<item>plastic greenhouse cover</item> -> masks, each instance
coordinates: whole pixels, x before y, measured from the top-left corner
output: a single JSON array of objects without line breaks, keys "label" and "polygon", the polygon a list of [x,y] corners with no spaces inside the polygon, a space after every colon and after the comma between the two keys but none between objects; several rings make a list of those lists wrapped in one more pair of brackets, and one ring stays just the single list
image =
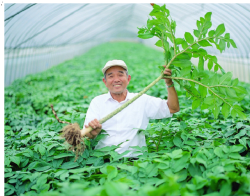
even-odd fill
[{"label": "plastic greenhouse cover", "polygon": [[[146,26],[147,20],[152,9],[150,3],[4,3],[4,47],[5,87],[12,83],[11,82],[28,74],[40,72],[60,63],[83,53],[95,46],[102,43],[112,41],[133,41],[138,42],[160,49],[154,45],[157,40],[155,37],[150,39],[144,40],[137,37],[138,27]],[[196,21],[208,12],[212,12],[212,29],[215,29],[219,24],[224,23],[226,30],[237,45],[237,49],[231,47],[221,54],[218,50],[213,47],[205,48],[211,54],[217,55],[219,61],[226,71],[233,71],[234,77],[238,77],[241,81],[250,82],[250,4],[240,4],[232,3],[228,4],[202,3],[166,3],[167,10],[169,9],[172,19],[176,21],[177,26],[176,31],[176,37],[183,37],[185,32],[191,32],[196,28]],[[194,59],[193,63],[197,64]]]},{"label": "plastic greenhouse cover", "polygon": [[[137,39],[137,28],[145,25],[149,13],[152,9],[149,4],[90,4],[36,4],[4,4],[5,8],[4,16],[5,22],[5,48],[41,47],[80,43],[88,40],[92,40],[96,38],[112,39],[121,38],[132,38]],[[196,28],[196,20],[210,10],[212,14],[213,27],[216,28],[219,24],[224,23],[227,31],[235,41],[239,50],[231,49],[225,51],[243,57],[249,57],[249,53],[250,40],[249,36],[250,26],[250,4],[190,4],[171,4],[167,3],[166,6],[169,9],[173,19],[177,21],[177,28],[176,33],[177,37],[182,37],[186,31]]]}]

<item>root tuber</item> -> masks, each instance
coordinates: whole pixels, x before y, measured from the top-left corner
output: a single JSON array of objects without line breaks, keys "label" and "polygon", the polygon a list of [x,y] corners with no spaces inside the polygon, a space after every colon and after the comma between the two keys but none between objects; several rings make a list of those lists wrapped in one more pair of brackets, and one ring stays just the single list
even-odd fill
[{"label": "root tuber", "polygon": [[86,147],[83,140],[81,135],[81,131],[80,127],[78,123],[72,123],[74,124],[65,121],[61,121],[57,116],[52,104],[51,105],[52,111],[59,123],[61,123],[68,124],[61,130],[62,132],[61,137],[64,138],[65,138],[66,142],[71,146],[67,149],[70,151],[73,151],[75,154],[75,162],[78,158],[80,156],[78,155],[83,153]]}]

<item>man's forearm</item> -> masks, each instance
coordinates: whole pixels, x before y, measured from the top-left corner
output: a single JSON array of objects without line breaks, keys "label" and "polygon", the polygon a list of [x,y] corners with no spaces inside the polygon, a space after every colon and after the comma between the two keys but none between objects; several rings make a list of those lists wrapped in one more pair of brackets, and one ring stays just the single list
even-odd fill
[{"label": "man's forearm", "polygon": [[[175,113],[179,111],[180,109],[179,105],[178,96],[174,86],[170,87],[167,87],[168,93],[168,99],[167,103],[170,111],[170,113]],[[167,86],[171,86],[169,85],[167,84]]]}]

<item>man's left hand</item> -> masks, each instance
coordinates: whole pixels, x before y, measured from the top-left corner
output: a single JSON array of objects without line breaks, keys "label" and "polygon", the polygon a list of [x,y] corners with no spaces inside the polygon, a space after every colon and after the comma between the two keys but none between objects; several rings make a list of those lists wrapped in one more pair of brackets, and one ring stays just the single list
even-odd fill
[{"label": "man's left hand", "polygon": [[[165,69],[164,71],[164,75],[166,75],[171,76],[172,72],[171,69]],[[166,78],[165,81],[167,85],[168,86],[172,85],[173,81],[172,83],[172,79],[168,78]],[[163,65],[164,69],[166,66],[167,65]]]}]

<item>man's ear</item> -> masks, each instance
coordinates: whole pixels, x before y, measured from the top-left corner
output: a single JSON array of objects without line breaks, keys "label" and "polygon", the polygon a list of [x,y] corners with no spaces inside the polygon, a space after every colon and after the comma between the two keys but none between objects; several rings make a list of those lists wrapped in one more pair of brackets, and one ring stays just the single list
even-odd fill
[{"label": "man's ear", "polygon": [[128,81],[129,83],[131,79],[131,75],[128,75]]},{"label": "man's ear", "polygon": [[106,87],[106,80],[104,78],[102,79]]}]

